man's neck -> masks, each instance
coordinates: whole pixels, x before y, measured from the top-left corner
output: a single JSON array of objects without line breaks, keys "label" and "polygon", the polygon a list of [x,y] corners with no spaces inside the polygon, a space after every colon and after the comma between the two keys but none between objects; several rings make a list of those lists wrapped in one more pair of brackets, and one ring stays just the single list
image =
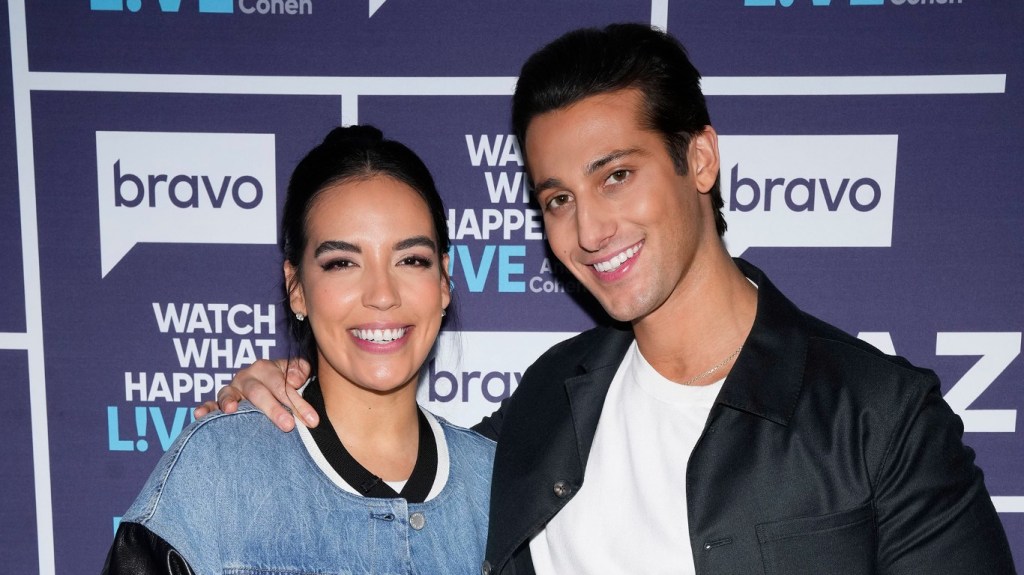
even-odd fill
[{"label": "man's neck", "polygon": [[726,375],[735,358],[728,359],[745,341],[753,324],[757,306],[757,292],[722,247],[720,254],[695,262],[669,298],[659,309],[632,323],[639,350],[656,371],[668,379],[681,383],[686,382],[725,361],[715,372],[714,376],[691,382],[694,386],[708,384]]}]

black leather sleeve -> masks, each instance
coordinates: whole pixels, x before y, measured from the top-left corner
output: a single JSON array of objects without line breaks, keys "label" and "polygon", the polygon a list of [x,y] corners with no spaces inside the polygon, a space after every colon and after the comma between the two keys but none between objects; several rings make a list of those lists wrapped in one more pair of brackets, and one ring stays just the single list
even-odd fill
[{"label": "black leather sleeve", "polygon": [[137,523],[120,523],[102,571],[102,575],[134,575],[138,574],[183,575],[195,574],[186,561],[174,547],[145,527]]}]

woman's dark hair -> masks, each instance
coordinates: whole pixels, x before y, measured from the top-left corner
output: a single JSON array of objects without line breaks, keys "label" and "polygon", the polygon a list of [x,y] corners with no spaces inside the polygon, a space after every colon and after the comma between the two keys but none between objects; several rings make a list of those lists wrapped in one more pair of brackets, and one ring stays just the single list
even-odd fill
[{"label": "woman's dark hair", "polygon": [[[299,163],[291,175],[281,221],[281,247],[284,257],[296,270],[291,285],[284,285],[286,312],[291,291],[301,276],[302,260],[308,241],[306,226],[310,210],[319,194],[327,188],[346,181],[383,176],[389,177],[408,185],[423,198],[430,212],[440,256],[448,252],[450,243],[444,206],[429,170],[415,153],[400,142],[385,139],[381,131],[372,125],[333,128],[322,143],[311,150]],[[298,321],[292,313],[285,313],[289,330],[299,348],[299,353],[311,363],[314,375],[316,371],[316,342],[308,321]],[[447,274],[447,270],[441,269],[441,274]]]},{"label": "woman's dark hair", "polygon": [[[647,25],[635,24],[614,24],[601,29],[581,29],[567,33],[536,52],[523,65],[512,101],[512,122],[514,131],[524,152],[526,132],[531,121],[538,115],[565,108],[590,96],[631,88],[637,89],[644,95],[640,119],[643,127],[661,133],[678,173],[685,176],[687,169],[687,154],[691,138],[711,123],[700,83],[701,75],[690,61],[684,48],[676,39]],[[720,210],[724,206],[719,181],[715,182],[711,195],[717,231],[723,235],[727,227]]]}]

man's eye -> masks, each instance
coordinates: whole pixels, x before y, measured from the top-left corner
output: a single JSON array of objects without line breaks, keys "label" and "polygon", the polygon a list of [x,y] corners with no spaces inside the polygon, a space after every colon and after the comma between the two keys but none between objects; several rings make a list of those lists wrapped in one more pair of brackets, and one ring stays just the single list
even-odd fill
[{"label": "man's eye", "polygon": [[605,183],[614,184],[620,183],[626,180],[630,176],[631,172],[630,170],[617,170],[611,173]]},{"label": "man's eye", "polygon": [[571,201],[571,196],[568,194],[563,193],[559,194],[555,194],[547,201],[546,205],[549,210],[559,208],[563,206]]}]

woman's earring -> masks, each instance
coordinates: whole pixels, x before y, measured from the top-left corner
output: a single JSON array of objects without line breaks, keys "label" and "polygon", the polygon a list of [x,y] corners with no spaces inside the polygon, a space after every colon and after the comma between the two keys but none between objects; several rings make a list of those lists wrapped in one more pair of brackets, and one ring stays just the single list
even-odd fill
[{"label": "woman's earring", "polygon": [[306,317],[304,314],[300,313],[296,312],[298,313],[295,313],[295,318],[300,322],[304,321]]},{"label": "woman's earring", "polygon": [[443,307],[441,311],[441,316],[442,318],[445,317],[446,313],[446,311]]}]

